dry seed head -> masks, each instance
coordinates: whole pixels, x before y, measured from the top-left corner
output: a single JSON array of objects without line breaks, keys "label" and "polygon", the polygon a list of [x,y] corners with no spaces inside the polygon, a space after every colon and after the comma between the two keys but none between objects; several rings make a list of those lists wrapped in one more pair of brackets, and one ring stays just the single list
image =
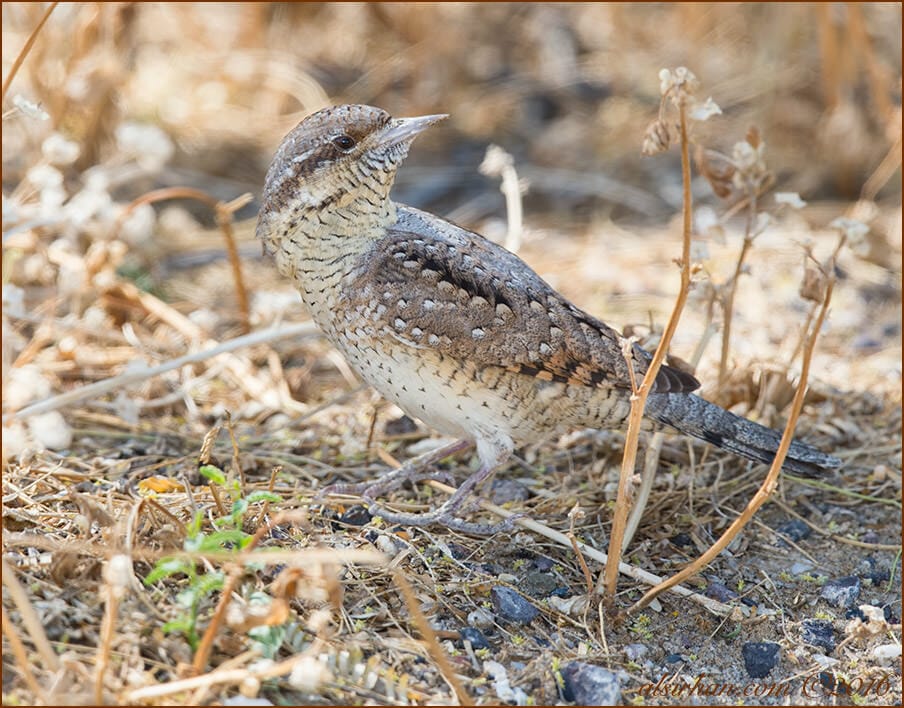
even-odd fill
[{"label": "dry seed head", "polygon": [[849,243],[856,245],[863,241],[869,232],[869,226],[860,221],[845,217],[838,217],[829,224],[829,227],[836,229],[844,235]]},{"label": "dry seed head", "polygon": [[693,96],[699,88],[699,82],[694,74],[690,70],[685,67],[678,67],[673,70],[663,69],[659,72],[660,86],[660,92],[663,97],[671,95],[677,106],[679,99],[684,99]]},{"label": "dry seed head", "polygon": [[733,179],[737,170],[728,158],[714,151],[707,150],[699,145],[695,151],[695,163],[700,173],[707,179],[716,195],[723,199],[731,196]]},{"label": "dry seed head", "polygon": [[825,295],[826,285],[826,278],[818,269],[809,266],[805,268],[804,277],[799,292],[801,298],[819,303],[823,301]]},{"label": "dry seed head", "polygon": [[803,200],[797,192],[776,192],[774,195],[774,199],[777,205],[786,205],[794,209],[801,209],[807,205],[806,201]]},{"label": "dry seed head", "polygon": [[703,122],[713,116],[722,114],[721,108],[709,97],[704,102],[700,102],[693,99],[689,102],[689,109],[688,117],[692,120]]},{"label": "dry seed head", "polygon": [[495,144],[491,144],[486,151],[484,159],[478,168],[479,173],[492,177],[501,175],[504,169],[514,166],[514,159],[508,152]]},{"label": "dry seed head", "polygon": [[764,160],[765,142],[758,140],[756,146],[746,140],[736,143],[733,148],[732,157],[736,171],[733,177],[733,183],[739,189],[746,189],[748,185],[759,185],[764,180],[768,173]]},{"label": "dry seed head", "polygon": [[652,156],[668,150],[670,143],[670,134],[666,122],[658,118],[649,124],[645,132],[642,144],[642,154],[646,156]]}]

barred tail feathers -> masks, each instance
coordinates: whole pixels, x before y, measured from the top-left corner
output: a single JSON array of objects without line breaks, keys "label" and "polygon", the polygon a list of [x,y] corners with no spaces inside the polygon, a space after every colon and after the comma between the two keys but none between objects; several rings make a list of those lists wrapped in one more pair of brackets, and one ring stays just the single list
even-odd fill
[{"label": "barred tail feathers", "polygon": [[[771,464],[781,441],[781,433],[736,415],[693,394],[675,393],[671,394],[651,394],[647,402],[646,416],[672,428],[753,461]],[[826,471],[840,466],[841,460],[804,443],[793,440],[783,464],[783,469],[791,472],[808,476],[818,476]]]}]

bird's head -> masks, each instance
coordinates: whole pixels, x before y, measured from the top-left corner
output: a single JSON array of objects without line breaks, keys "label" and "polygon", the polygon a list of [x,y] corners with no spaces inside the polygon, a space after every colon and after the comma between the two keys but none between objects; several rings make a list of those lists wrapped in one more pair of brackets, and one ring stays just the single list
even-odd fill
[{"label": "bird's head", "polygon": [[447,117],[443,114],[393,119],[385,110],[365,105],[341,105],[321,110],[305,118],[284,138],[268,171],[256,233],[267,247],[272,245],[274,227],[291,223],[295,217],[317,213],[323,223],[329,223],[332,217],[347,218],[349,209],[386,211],[391,206],[388,197],[397,169],[404,159],[414,138],[429,126]]}]

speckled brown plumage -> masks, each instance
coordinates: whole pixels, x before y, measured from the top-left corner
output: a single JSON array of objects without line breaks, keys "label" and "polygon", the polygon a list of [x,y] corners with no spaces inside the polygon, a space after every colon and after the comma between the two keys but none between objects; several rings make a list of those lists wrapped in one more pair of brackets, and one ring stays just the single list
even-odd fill
[{"label": "speckled brown plumage", "polygon": [[[367,106],[341,106],[320,111],[301,122],[282,142],[268,174],[257,232],[283,274],[293,278],[314,319],[366,382],[435,429],[476,443],[481,466],[438,511],[416,516],[372,509],[390,520],[412,523],[440,522],[473,531],[478,528],[453,516],[467,494],[508,456],[515,445],[539,436],[578,427],[620,427],[629,415],[631,383],[621,337],[612,328],[568,302],[516,256],[484,238],[428,213],[392,202],[388,196],[396,172],[415,136],[443,116],[393,120],[385,111]],[[695,377],[665,365],[661,367],[644,412],[651,426],[669,426],[757,461],[770,462],[779,441],[779,433],[736,416],[690,393],[700,386]],[[838,460],[795,441],[784,466],[804,474],[840,464]],[[411,466],[358,490],[369,500],[404,479],[425,474]],[[651,355],[634,345],[633,364],[638,381],[646,371]]]}]

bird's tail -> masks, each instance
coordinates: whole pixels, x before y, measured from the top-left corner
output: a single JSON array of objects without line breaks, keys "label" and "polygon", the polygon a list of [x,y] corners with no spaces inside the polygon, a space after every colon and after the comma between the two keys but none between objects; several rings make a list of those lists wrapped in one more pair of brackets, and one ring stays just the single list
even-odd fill
[{"label": "bird's tail", "polygon": [[[769,464],[773,461],[781,439],[781,433],[736,415],[693,394],[676,393],[672,394],[653,394],[649,396],[645,412],[647,417],[677,430],[754,461]],[[841,465],[841,460],[800,442],[793,441],[783,463],[784,470],[808,476],[816,476]]]}]

